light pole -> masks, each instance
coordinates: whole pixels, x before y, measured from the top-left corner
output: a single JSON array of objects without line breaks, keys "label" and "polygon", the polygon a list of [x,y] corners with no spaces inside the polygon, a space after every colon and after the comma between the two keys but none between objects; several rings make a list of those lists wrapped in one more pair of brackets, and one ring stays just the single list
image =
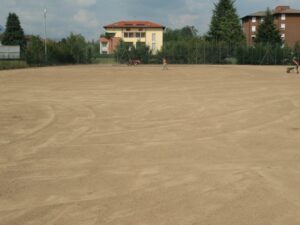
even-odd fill
[{"label": "light pole", "polygon": [[44,48],[45,54],[45,64],[47,64],[47,29],[46,18],[47,14],[47,10],[45,7],[44,12],[44,46],[45,50]]}]

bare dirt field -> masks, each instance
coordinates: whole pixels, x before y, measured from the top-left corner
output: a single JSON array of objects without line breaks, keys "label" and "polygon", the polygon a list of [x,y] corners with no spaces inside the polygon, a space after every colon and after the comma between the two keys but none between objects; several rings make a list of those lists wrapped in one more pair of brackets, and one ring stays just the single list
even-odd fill
[{"label": "bare dirt field", "polygon": [[241,66],[170,66],[168,72],[157,66],[128,67],[124,66],[71,66],[5,71],[0,71],[0,225],[300,225],[300,75],[294,74],[285,75],[285,67]]}]

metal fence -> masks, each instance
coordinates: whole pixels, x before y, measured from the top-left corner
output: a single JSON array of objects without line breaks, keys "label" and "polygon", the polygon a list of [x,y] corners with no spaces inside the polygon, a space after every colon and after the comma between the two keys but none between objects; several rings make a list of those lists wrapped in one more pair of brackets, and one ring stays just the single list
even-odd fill
[{"label": "metal fence", "polygon": [[300,49],[284,47],[279,45],[277,46],[272,46],[267,44],[263,45],[258,45],[250,47],[243,45],[226,44],[222,43],[201,42],[191,43],[176,43],[169,45],[165,45],[161,53],[160,57],[167,57],[169,63],[184,64],[242,64],[265,65],[282,65],[289,64],[294,56],[295,57],[300,58]]},{"label": "metal fence", "polygon": [[133,52],[129,50],[124,49],[115,56],[116,61],[120,63],[125,63],[133,59],[138,59],[142,61],[142,63],[162,63],[162,58],[167,58],[168,63],[173,64],[241,64],[264,65],[287,65],[291,63],[293,57],[300,58],[300,47],[291,48],[280,46],[281,45],[273,46],[268,44],[264,44],[248,47],[244,45],[230,44],[219,42],[210,42],[202,40],[193,40],[189,41],[183,40],[171,41],[165,43],[162,50],[155,55],[150,53],[137,50]]}]

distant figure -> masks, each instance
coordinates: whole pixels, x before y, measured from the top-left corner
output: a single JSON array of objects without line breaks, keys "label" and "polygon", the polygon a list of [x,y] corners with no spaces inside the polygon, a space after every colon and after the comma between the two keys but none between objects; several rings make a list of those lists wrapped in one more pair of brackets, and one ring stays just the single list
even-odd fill
[{"label": "distant figure", "polygon": [[128,62],[128,65],[131,66],[136,66],[142,63],[141,62],[141,61],[137,59],[131,60],[131,58]]},{"label": "distant figure", "polygon": [[293,63],[295,66],[297,72],[299,75],[299,69],[298,71],[299,66],[299,62],[295,56],[292,61],[293,61]]},{"label": "distant figure", "polygon": [[289,73],[294,70],[296,70],[297,74],[299,74],[299,62],[296,57],[293,57],[292,62],[292,66],[287,68],[287,73]]},{"label": "distant figure", "polygon": [[167,61],[167,60],[164,56],[163,61],[163,70],[168,70]]}]

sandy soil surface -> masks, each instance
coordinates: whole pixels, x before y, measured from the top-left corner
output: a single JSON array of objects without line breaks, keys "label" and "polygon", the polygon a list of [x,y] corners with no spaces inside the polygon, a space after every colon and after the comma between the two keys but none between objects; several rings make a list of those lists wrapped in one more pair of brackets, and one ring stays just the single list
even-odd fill
[{"label": "sandy soil surface", "polygon": [[300,225],[300,75],[292,74],[286,76],[284,67],[238,66],[170,66],[167,72],[157,66],[125,67],[117,66],[71,66],[22,70],[0,71],[0,225],[204,225]]}]

